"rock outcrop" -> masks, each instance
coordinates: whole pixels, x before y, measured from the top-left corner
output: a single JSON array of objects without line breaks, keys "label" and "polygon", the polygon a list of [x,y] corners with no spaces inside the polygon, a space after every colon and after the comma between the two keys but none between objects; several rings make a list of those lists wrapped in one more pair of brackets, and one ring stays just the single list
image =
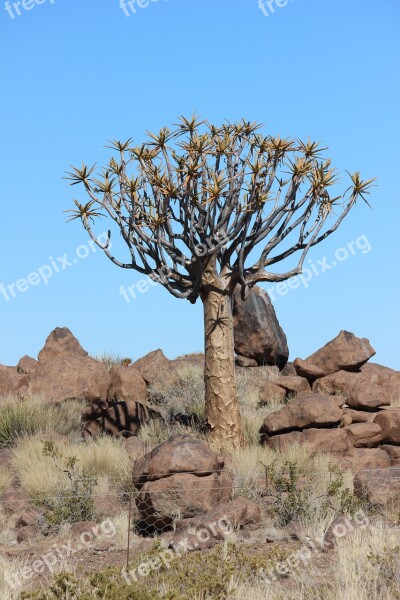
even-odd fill
[{"label": "rock outcrop", "polygon": [[[337,337],[304,361],[297,359],[293,363],[298,375],[281,376],[273,381],[273,386],[282,386],[286,393],[287,405],[266,417],[260,429],[261,443],[279,451],[293,444],[308,444],[312,453],[327,452],[336,454],[344,466],[356,470],[370,468],[384,468],[399,463],[400,453],[395,449],[400,446],[400,408],[389,407],[392,398],[397,399],[400,388],[400,373],[377,365],[369,365],[364,363],[375,353],[367,340],[356,338],[352,333],[342,331]],[[305,391],[310,384],[312,388]]]},{"label": "rock outcrop", "polygon": [[171,360],[167,359],[161,350],[157,349],[149,353],[132,364],[132,368],[136,370],[141,376],[147,385],[153,385],[161,382],[163,383],[172,384],[178,380],[178,374]]},{"label": "rock outcrop", "polygon": [[307,378],[313,380],[326,376],[341,370],[348,371],[358,371],[375,353],[368,340],[363,338],[357,338],[353,333],[346,331],[341,331],[338,336],[306,359],[304,360],[297,358],[294,362],[295,369],[299,375]]}]

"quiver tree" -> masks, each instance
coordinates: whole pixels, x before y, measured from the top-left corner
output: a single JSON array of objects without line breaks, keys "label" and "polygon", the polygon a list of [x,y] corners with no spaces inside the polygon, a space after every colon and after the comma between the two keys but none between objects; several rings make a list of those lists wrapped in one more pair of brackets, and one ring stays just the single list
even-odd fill
[{"label": "quiver tree", "polygon": [[[242,430],[238,407],[234,360],[234,348],[231,298],[235,286],[241,286],[242,299],[256,282],[279,282],[300,274],[308,250],[333,233],[360,197],[365,199],[373,180],[363,181],[358,172],[350,176],[350,185],[341,196],[331,197],[330,190],[338,179],[329,159],[321,158],[325,149],[315,142],[305,142],[259,134],[259,124],[243,121],[218,127],[194,117],[189,120],[182,117],[174,130],[164,128],[157,134],[148,133],[148,140],[140,146],[134,145],[131,139],[123,143],[114,140],[110,146],[117,153],[104,168],[96,172],[96,167],[73,168],[67,177],[75,184],[82,184],[88,196],[87,204],[75,200],[71,219],[79,218],[87,232],[113,263],[122,268],[133,269],[156,280],[174,296],[195,303],[199,297],[204,307],[205,351],[205,408],[209,427],[218,440],[231,440],[236,446],[242,442]],[[117,258],[111,250],[111,228],[105,245],[99,242],[93,228],[94,219],[106,216],[115,223],[127,248],[126,258]]]}]

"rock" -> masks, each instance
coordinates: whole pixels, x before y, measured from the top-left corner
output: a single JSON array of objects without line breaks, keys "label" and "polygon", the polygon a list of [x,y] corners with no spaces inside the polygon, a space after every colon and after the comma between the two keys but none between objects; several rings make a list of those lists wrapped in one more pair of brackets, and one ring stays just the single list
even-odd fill
[{"label": "rock", "polygon": [[351,408],[360,409],[373,410],[390,404],[390,400],[385,391],[382,387],[373,382],[369,376],[363,373],[354,373],[343,371],[338,372],[319,379],[314,383],[312,389],[319,392],[326,393],[339,393],[346,397],[346,402]]},{"label": "rock", "polygon": [[319,394],[307,393],[297,395],[287,406],[267,416],[260,430],[261,434],[281,433],[296,430],[301,430],[305,428],[336,426],[340,421],[342,416],[342,412],[331,396]]},{"label": "rock", "polygon": [[264,405],[269,403],[272,401],[277,401],[284,404],[286,397],[286,393],[285,389],[280,386],[276,385],[270,381],[265,381],[258,385],[259,405]]},{"label": "rock", "polygon": [[298,431],[292,431],[292,432],[280,434],[269,436],[266,434],[260,434],[260,443],[276,451],[285,452],[290,446],[295,445],[300,445],[302,442],[302,432]]},{"label": "rock", "polygon": [[87,534],[91,534],[95,538],[94,532],[98,531],[98,527],[94,521],[80,521],[71,524],[70,528],[70,532],[71,536],[77,537],[87,533]]},{"label": "rock", "polygon": [[23,511],[18,518],[15,525],[16,528],[19,529],[23,527],[38,525],[42,518],[43,518],[42,514],[38,512],[31,507]]},{"label": "rock", "polygon": [[61,328],[56,327],[47,338],[44,346],[38,355],[38,359],[41,363],[60,356],[70,355],[74,355],[78,357],[85,357],[89,354],[83,349],[78,341],[74,336],[69,329],[65,327]]},{"label": "rock", "polygon": [[238,355],[235,359],[235,363],[237,366],[244,367],[257,367],[258,365],[257,361],[253,359]]},{"label": "rock", "polygon": [[105,365],[88,356],[80,356],[76,354],[68,354],[46,359],[38,368],[30,381],[29,394],[41,396],[46,401],[55,403],[74,398],[83,398],[87,400],[94,400],[100,398],[106,398],[110,383],[110,376]]},{"label": "rock", "polygon": [[400,407],[399,409],[389,410],[380,411],[374,420],[374,423],[380,426],[382,431],[382,442],[387,444],[400,445]]},{"label": "rock", "polygon": [[30,510],[31,506],[28,499],[24,493],[18,488],[10,487],[3,493],[1,501],[4,511],[13,514],[21,514]]},{"label": "rock", "polygon": [[39,363],[34,359],[28,355],[24,355],[20,360],[16,368],[18,373],[21,374],[29,375],[33,374],[36,370]]},{"label": "rock", "polygon": [[223,503],[214,508],[205,514],[194,518],[177,521],[175,524],[175,530],[180,533],[189,529],[196,531],[203,529],[209,530],[213,535],[219,539],[224,539],[225,535],[229,534],[234,530],[241,529],[248,525],[261,523],[261,508],[255,503],[241,496],[231,501]]},{"label": "rock", "polygon": [[260,286],[254,286],[250,291],[246,300],[242,301],[240,288],[238,285],[233,293],[232,309],[234,324],[234,331],[235,351],[237,355],[253,359],[260,365],[275,365],[282,369],[287,362],[289,353],[285,334],[280,326],[273,306],[267,293]]},{"label": "rock", "polygon": [[94,401],[92,405],[86,408],[82,416],[82,421],[86,422],[85,431],[85,437],[94,437],[104,433],[109,435],[136,434],[139,430],[141,425],[155,419],[160,419],[162,418],[160,413],[138,402],[133,401],[127,402],[106,403],[103,401]]},{"label": "rock", "polygon": [[121,507],[116,498],[115,494],[107,493],[102,494],[97,494],[93,495],[93,502],[94,508],[97,518],[115,517],[122,511]]},{"label": "rock", "polygon": [[119,401],[123,400],[128,402],[133,401],[145,404],[147,395],[147,386],[139,371],[132,367],[113,366],[110,371],[110,375],[111,381],[107,396],[107,401]]},{"label": "rock", "polygon": [[283,376],[297,376],[297,373],[293,363],[292,362],[288,362],[285,366],[280,372],[280,375]]},{"label": "rock", "polygon": [[350,449],[349,438],[343,428],[329,429],[319,429],[314,428],[308,429],[301,432],[299,431],[275,435],[270,437],[262,436],[261,442],[276,451],[286,451],[292,444],[302,445],[307,444],[310,448],[312,455],[316,454],[320,452],[327,453],[345,453]]},{"label": "rock", "polygon": [[383,452],[384,450],[387,454],[389,458],[390,464],[395,465],[399,465],[400,463],[400,446],[391,445],[387,444],[385,444],[380,447]]},{"label": "rock", "polygon": [[171,365],[176,368],[187,367],[191,368],[193,367],[197,368],[204,369],[204,353],[191,353],[193,354],[188,354],[177,357],[177,358],[169,361]]},{"label": "rock", "polygon": [[172,363],[168,360],[160,349],[158,349],[149,353],[135,362],[131,367],[137,370],[147,385],[153,385],[158,383],[171,384],[178,380],[178,374]]},{"label": "rock", "polygon": [[131,460],[134,461],[136,460],[145,453],[145,444],[141,438],[137,436],[131,436],[124,439],[123,443],[125,449],[128,453]]},{"label": "rock", "polygon": [[373,468],[372,469],[389,467],[391,463],[389,456],[382,448],[356,448],[351,450],[348,454],[339,458],[341,464],[343,468],[351,470],[355,472],[365,469]]},{"label": "rock", "polygon": [[29,383],[29,377],[25,374],[18,373],[16,368],[12,367],[2,366],[0,364],[0,397],[11,397],[22,398],[27,395]]},{"label": "rock", "polygon": [[372,382],[377,384],[383,388],[393,405],[400,405],[400,372],[374,363],[367,363],[361,367],[361,370]]},{"label": "rock", "polygon": [[222,502],[228,501],[232,493],[233,477],[226,467],[223,457],[215,453],[201,441],[188,435],[178,435],[171,438],[134,463],[133,471],[133,482],[139,492],[136,498],[136,504],[142,519],[141,527],[149,533],[153,528],[160,530],[170,527],[175,517],[186,518],[194,517],[207,512]]},{"label": "rock", "polygon": [[193,517],[208,511],[216,505],[229,499],[232,491],[233,480],[229,479],[226,473],[214,473],[210,475],[200,477],[189,473],[178,473],[153,481],[147,481],[141,488],[136,498],[136,504],[140,514],[147,527],[153,527],[157,529],[165,529],[172,525],[174,518],[186,518]]},{"label": "rock", "polygon": [[83,436],[86,441],[90,441],[90,440],[99,436],[103,434],[103,428],[102,424],[100,420],[93,420],[95,421],[90,421],[86,424],[84,429],[83,432]]},{"label": "rock", "polygon": [[109,403],[104,400],[100,399],[96,399],[91,402],[89,402],[85,408],[82,413],[81,419],[84,423],[92,421],[100,418],[105,410],[109,407]]},{"label": "rock", "polygon": [[183,434],[171,436],[166,442],[159,445],[139,461],[136,462],[133,469],[133,481],[136,487],[140,488],[140,483],[146,481],[153,481],[177,473],[193,473],[197,476],[209,475],[213,473],[218,472],[224,467],[224,459],[221,455],[217,454],[204,443],[200,440],[189,435]]},{"label": "rock", "polygon": [[339,335],[313,354],[304,360],[297,358],[294,362],[295,369],[299,375],[307,378],[313,380],[329,375],[341,370],[348,371],[358,371],[375,353],[368,340],[364,338],[357,338],[353,333],[345,331],[340,331]]},{"label": "rock", "polygon": [[37,535],[39,531],[38,524],[34,525],[30,525],[23,527],[15,528],[14,533],[15,531],[16,539],[17,543],[20,543],[34,539]]},{"label": "rock", "polygon": [[349,437],[350,443],[354,448],[372,448],[378,446],[382,439],[382,430],[380,426],[374,423],[362,423],[355,423],[344,428]]},{"label": "rock", "polygon": [[309,392],[311,388],[309,382],[305,378],[297,376],[281,376],[273,380],[274,385],[277,385],[281,387],[285,390],[287,395],[292,395],[297,394],[303,392]]},{"label": "rock", "polygon": [[368,422],[372,423],[377,414],[376,412],[371,412],[352,409],[348,408],[343,408],[343,412],[345,416],[349,416],[349,420],[346,424],[350,425],[352,423],[364,423]]},{"label": "rock", "polygon": [[383,506],[390,504],[399,505],[400,501],[400,466],[391,466],[384,469],[367,469],[358,472],[354,479],[354,492],[356,496],[364,498],[366,496],[371,503]]}]

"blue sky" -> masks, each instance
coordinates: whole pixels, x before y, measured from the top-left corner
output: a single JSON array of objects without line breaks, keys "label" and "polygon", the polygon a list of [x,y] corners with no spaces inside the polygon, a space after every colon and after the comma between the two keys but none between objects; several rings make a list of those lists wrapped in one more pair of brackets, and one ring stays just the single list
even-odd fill
[{"label": "blue sky", "polygon": [[[0,284],[7,286],[42,268],[43,279],[7,298],[0,294],[1,364],[15,364],[24,353],[36,356],[49,332],[56,326],[68,326],[90,353],[112,352],[136,358],[160,346],[168,357],[203,349],[202,306],[175,299],[158,285],[126,302],[119,292],[120,286],[136,285],[141,276],[118,268],[87,246],[88,237],[76,221],[67,225],[64,210],[71,208],[71,197],[77,193],[61,177],[71,164],[102,162],[110,156],[104,146],[110,138],[143,140],[146,131],[174,123],[180,114],[191,115],[194,110],[216,123],[243,118],[265,122],[265,133],[322,140],[339,172],[360,170],[364,177],[376,177],[380,180],[371,197],[372,211],[361,200],[336,234],[309,253],[311,278],[281,295],[275,292],[274,305],[289,342],[291,359],[307,356],[345,328],[369,339],[377,352],[376,361],[400,370],[398,310],[400,291],[397,261],[399,254],[398,142],[399,134],[399,0],[380,3],[369,0],[289,0],[286,6],[277,6],[265,16],[255,0],[159,0],[144,7],[126,17],[117,0],[46,0],[40,5],[31,0],[8,13],[0,0],[2,67],[1,158]],[[47,286],[42,280],[52,271]]]}]

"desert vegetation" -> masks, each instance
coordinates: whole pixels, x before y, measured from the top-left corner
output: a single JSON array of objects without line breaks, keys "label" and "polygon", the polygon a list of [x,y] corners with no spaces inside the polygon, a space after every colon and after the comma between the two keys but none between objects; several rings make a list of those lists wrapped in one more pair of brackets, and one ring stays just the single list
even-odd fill
[{"label": "desert vegetation", "polygon": [[[74,536],[74,526],[84,522],[100,523],[110,513],[114,529],[113,538],[100,537],[96,544],[106,541],[106,560],[95,560],[89,569],[83,567],[75,554],[61,561],[43,578],[35,578],[27,584],[22,597],[33,600],[51,600],[58,598],[84,600],[94,597],[114,600],[172,598],[183,600],[191,597],[214,600],[270,597],[279,600],[289,598],[306,600],[348,598],[353,600],[395,598],[400,594],[398,529],[400,513],[391,507],[381,510],[353,492],[354,471],[342,466],[337,456],[312,452],[311,446],[294,444],[280,452],[259,443],[259,423],[291,402],[291,394],[286,400],[263,397],[263,385],[277,381],[276,369],[260,369],[259,378],[252,377],[249,369],[238,369],[237,375],[240,407],[246,444],[243,448],[217,444],[204,425],[204,382],[201,364],[177,364],[178,379],[174,382],[162,379],[148,387],[148,404],[162,413],[162,418],[144,423],[136,436],[127,438],[104,435],[91,440],[82,439],[83,425],[79,417],[84,407],[83,401],[73,400],[51,406],[41,398],[4,398],[0,408],[0,431],[2,451],[8,454],[0,469],[0,493],[15,485],[26,502],[23,513],[30,512],[41,515],[39,526],[32,527],[28,537],[20,540],[15,518],[22,515],[1,509],[1,547],[6,550],[17,543],[21,551],[17,557],[4,556],[0,565],[3,579],[2,598],[12,600],[14,591],[7,583],[12,572],[19,573],[27,562],[24,547],[40,557],[50,548]],[[134,523],[140,518],[135,503],[129,504],[130,495],[139,493],[131,485],[132,463],[175,435],[188,434],[224,455],[233,477],[232,498],[256,503],[262,510],[262,522],[257,526],[243,531],[239,527],[216,546],[197,552],[184,553],[170,565],[160,567],[157,578],[148,577],[144,581],[125,581],[121,573],[125,558],[130,510],[131,528],[131,570],[157,556],[166,547],[163,535],[147,538],[135,530]],[[333,521],[344,514],[350,518],[358,513],[368,520],[368,527],[356,529],[338,541],[334,552],[323,552],[324,536]],[[269,578],[266,574],[308,543],[311,538],[316,555],[301,568]],[[178,414],[196,416],[185,425],[175,419]],[[101,501],[107,499],[105,511],[101,512]],[[107,561],[111,551],[115,567]]]}]

